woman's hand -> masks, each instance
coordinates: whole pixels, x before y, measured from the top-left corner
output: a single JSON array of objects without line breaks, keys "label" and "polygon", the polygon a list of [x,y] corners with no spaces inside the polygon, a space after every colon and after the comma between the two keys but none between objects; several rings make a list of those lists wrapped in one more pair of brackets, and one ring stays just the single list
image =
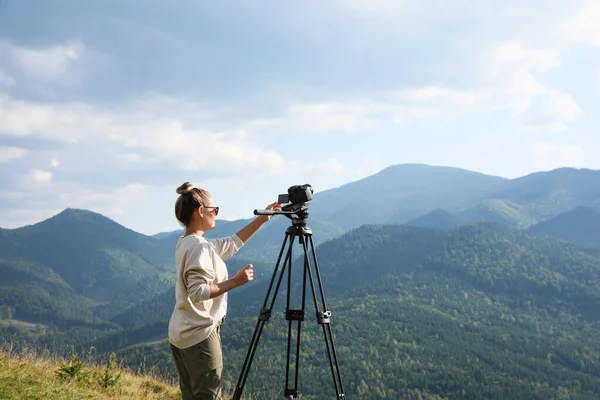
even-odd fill
[{"label": "woman's hand", "polygon": [[253,280],[253,266],[250,264],[245,266],[245,267],[238,271],[233,279],[236,283],[238,286],[242,286],[249,282],[249,281]]},{"label": "woman's hand", "polygon": [[[238,237],[243,243],[247,243],[250,238],[257,232],[264,223],[270,220],[271,215],[259,215],[246,226],[236,233]],[[265,208],[266,210],[281,211],[282,207],[278,202],[275,202],[270,204]]]},{"label": "woman's hand", "polygon": [[[266,210],[281,211],[281,204],[280,204],[276,202],[270,204],[266,207],[265,208]],[[270,220],[272,216],[270,215],[266,216],[263,217],[266,217],[266,221],[268,221]]]}]

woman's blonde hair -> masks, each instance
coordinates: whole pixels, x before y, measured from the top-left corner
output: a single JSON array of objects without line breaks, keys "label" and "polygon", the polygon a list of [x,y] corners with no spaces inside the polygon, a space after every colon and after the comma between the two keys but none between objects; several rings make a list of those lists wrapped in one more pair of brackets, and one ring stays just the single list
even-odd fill
[{"label": "woman's blonde hair", "polygon": [[186,227],[188,226],[191,220],[194,210],[201,206],[206,206],[211,196],[209,192],[203,189],[194,187],[192,183],[188,182],[185,182],[177,188],[176,192],[180,195],[175,204],[175,216],[180,223]]}]

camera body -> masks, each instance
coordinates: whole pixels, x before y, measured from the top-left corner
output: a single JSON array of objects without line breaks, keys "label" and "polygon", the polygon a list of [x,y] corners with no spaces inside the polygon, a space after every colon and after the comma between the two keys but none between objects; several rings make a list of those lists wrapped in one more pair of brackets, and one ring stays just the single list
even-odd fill
[{"label": "camera body", "polygon": [[283,204],[287,203],[298,204],[305,203],[312,200],[314,191],[310,184],[306,184],[302,185],[295,185],[288,188],[288,194],[280,194],[278,198],[278,203]]}]

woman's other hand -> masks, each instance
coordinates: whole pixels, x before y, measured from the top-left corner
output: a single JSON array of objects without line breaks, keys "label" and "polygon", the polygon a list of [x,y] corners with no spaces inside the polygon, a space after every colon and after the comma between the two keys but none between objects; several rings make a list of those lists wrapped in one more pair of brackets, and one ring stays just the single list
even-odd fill
[{"label": "woman's other hand", "polygon": [[253,280],[253,265],[249,264],[250,265],[247,265],[236,273],[235,277],[233,278],[236,283],[240,286],[244,285],[250,281]]}]

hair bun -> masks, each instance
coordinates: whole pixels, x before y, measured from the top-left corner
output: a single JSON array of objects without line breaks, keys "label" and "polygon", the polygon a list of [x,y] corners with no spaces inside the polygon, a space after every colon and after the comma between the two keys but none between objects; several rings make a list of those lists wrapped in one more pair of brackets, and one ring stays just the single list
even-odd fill
[{"label": "hair bun", "polygon": [[181,195],[189,192],[194,188],[193,184],[189,182],[185,182],[185,183],[178,187],[176,191],[177,193]]}]

